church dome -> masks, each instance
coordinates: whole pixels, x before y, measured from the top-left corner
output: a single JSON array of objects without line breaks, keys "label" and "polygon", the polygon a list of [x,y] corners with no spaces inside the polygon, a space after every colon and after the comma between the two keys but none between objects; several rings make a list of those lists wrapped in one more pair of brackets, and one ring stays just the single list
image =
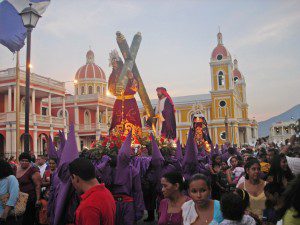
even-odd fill
[{"label": "church dome", "polygon": [[214,49],[211,55],[211,59],[214,60],[220,60],[225,59],[229,57],[230,58],[231,56],[229,52],[225,47],[223,44],[222,39],[222,33],[219,32],[217,35],[218,40],[218,44]]},{"label": "church dome", "polygon": [[238,80],[242,80],[243,78],[242,74],[241,73],[238,68],[238,63],[237,59],[234,59],[234,63],[233,76],[235,82]]},{"label": "church dome", "polygon": [[87,79],[96,79],[102,82],[106,82],[106,77],[104,72],[99,66],[95,64],[94,59],[94,52],[91,50],[89,50],[86,55],[86,64],[79,68],[77,72],[76,73],[75,78],[77,81],[81,81]]}]

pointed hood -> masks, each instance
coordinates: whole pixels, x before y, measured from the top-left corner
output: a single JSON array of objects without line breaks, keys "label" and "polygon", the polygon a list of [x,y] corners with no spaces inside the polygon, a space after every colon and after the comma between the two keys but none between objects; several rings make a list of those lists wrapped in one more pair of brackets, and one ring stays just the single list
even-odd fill
[{"label": "pointed hood", "polygon": [[117,163],[117,167],[123,167],[121,168],[128,166],[130,162],[131,150],[131,146],[132,132],[130,132],[127,136],[124,142],[118,152]]},{"label": "pointed hood", "polygon": [[66,142],[65,143],[63,151],[61,155],[61,157],[59,165],[60,166],[65,163],[69,163],[73,161],[75,159],[79,157],[79,153],[78,151],[76,139],[75,135],[74,124],[71,124],[69,130],[68,138]]},{"label": "pointed hood", "polygon": [[48,144],[48,158],[51,159],[49,158],[53,158],[57,159],[58,158],[57,153],[55,147],[53,143],[52,137],[50,136],[49,135]]},{"label": "pointed hood", "polygon": [[155,167],[162,165],[162,163],[164,160],[164,158],[161,153],[158,146],[154,136],[151,132],[151,139],[152,151],[152,155],[151,164]]},{"label": "pointed hood", "polygon": [[59,187],[58,192],[56,197],[55,212],[54,225],[58,225],[61,222],[63,214],[64,213],[66,212],[66,199],[72,187],[68,167],[69,163],[79,157],[74,128],[74,127],[73,123],[72,125],[71,123],[69,131],[68,138],[65,144],[64,149],[61,155],[60,161],[58,167],[58,174],[60,182],[59,183]]},{"label": "pointed hood", "polygon": [[131,158],[130,160],[131,152],[131,146],[132,132],[130,132],[127,136],[118,153],[117,160],[117,162],[115,174],[115,180],[114,184],[119,185],[124,185],[128,180],[130,176],[130,164]]},{"label": "pointed hood", "polygon": [[177,140],[176,156],[176,157],[178,160],[182,160],[183,156],[182,153],[182,149],[181,144],[179,140]]},{"label": "pointed hood", "polygon": [[186,145],[185,153],[183,161],[183,166],[192,163],[197,164],[197,156],[195,146],[195,142],[193,136],[193,131],[191,127],[188,134],[187,144]]},{"label": "pointed hood", "polygon": [[64,131],[60,131],[59,129],[59,135],[60,143],[59,147],[57,151],[57,155],[60,160],[61,155],[65,145],[66,140]]}]

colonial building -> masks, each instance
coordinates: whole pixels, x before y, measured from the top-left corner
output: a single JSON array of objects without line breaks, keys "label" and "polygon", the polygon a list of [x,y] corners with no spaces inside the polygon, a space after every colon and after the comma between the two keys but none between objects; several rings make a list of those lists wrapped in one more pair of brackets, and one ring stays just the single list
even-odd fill
[{"label": "colonial building", "polygon": [[[233,61],[231,55],[223,43],[222,33],[217,33],[217,46],[213,49],[210,60],[211,78],[211,90],[209,94],[191,95],[189,96],[173,97],[176,110],[177,136],[184,144],[186,142],[188,130],[191,125],[191,119],[194,114],[200,111],[207,119],[210,135],[214,144],[222,144],[226,141],[225,122],[225,117],[227,117],[228,123],[228,139],[231,143],[239,145],[248,144],[254,145],[258,136],[257,121],[248,119],[248,106],[246,96],[246,84],[245,79],[238,67],[238,62],[235,58]],[[156,101],[155,100],[151,102],[155,105]],[[141,121],[145,124],[145,118]],[[142,114],[143,116],[143,110],[141,107]]]},{"label": "colonial building", "polygon": [[[86,53],[86,64],[79,68],[74,78],[75,95],[66,94],[65,83],[41,76],[34,73],[31,74],[30,97],[30,148],[32,153],[39,154],[43,154],[47,147],[47,141],[50,136],[55,139],[60,129],[66,133],[70,123],[75,124],[75,132],[79,149],[90,145],[95,139],[99,139],[101,134],[105,135],[108,131],[109,121],[114,99],[106,96],[107,84],[105,74],[101,68],[94,63],[94,54],[91,50]],[[4,154],[7,156],[16,155],[16,105],[20,104],[20,136],[21,144],[19,152],[23,149],[23,144],[25,101],[25,72],[20,70],[20,102],[16,102],[16,69],[12,68],[0,71],[0,154]]]},{"label": "colonial building", "polygon": [[295,125],[295,121],[294,121],[290,120],[292,121],[277,122],[271,125],[270,129],[269,142],[273,142],[277,144],[281,144],[281,143],[285,144],[285,140],[289,139],[295,134],[295,130],[291,127],[294,125]]}]

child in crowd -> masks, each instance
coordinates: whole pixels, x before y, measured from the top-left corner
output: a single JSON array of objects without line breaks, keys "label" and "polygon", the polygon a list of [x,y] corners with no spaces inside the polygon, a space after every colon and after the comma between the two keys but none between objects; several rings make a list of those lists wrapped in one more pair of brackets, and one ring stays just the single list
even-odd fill
[{"label": "child in crowd", "polygon": [[245,211],[246,209],[244,206],[243,199],[239,195],[232,192],[223,195],[221,199],[221,209],[224,220],[219,224],[222,225],[256,225],[256,223],[254,219],[250,216],[249,215],[245,215]]}]

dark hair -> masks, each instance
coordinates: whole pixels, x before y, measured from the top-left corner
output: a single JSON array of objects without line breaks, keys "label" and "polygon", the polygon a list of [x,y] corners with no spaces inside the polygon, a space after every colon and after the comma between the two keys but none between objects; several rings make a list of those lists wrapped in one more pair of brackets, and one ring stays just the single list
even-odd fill
[{"label": "dark hair", "polygon": [[276,155],[278,154],[278,150],[274,148],[271,148],[266,151],[271,152],[273,152],[275,156]]},{"label": "dark hair", "polygon": [[232,159],[236,159],[236,161],[238,161],[238,157],[234,155],[235,156],[230,157],[230,161],[229,159],[230,162],[230,164]]},{"label": "dark hair", "polygon": [[276,155],[274,156],[270,169],[269,175],[273,176],[273,182],[279,183],[279,184],[283,185],[283,179],[285,178],[288,180],[286,181],[291,181],[294,177],[294,176],[292,172],[288,166],[287,171],[284,171],[281,167],[281,160],[286,158],[286,156],[282,153],[278,155]]},{"label": "dark hair", "polygon": [[177,183],[179,184],[179,191],[182,191],[184,188],[184,182],[182,174],[178,172],[171,172],[164,174],[162,177],[164,178],[170,183],[174,185]]},{"label": "dark hair", "polygon": [[13,170],[10,164],[4,160],[0,159],[0,179],[2,179],[14,174],[13,171]]},{"label": "dark hair", "polygon": [[282,185],[276,182],[270,182],[269,184],[268,182],[264,188],[264,191],[269,193],[273,195],[276,193],[278,193],[280,196],[284,191],[284,189]]},{"label": "dark hair", "polygon": [[25,152],[24,152],[20,154],[19,157],[19,161],[23,161],[21,160],[26,159],[30,162],[32,161],[31,155],[29,153]]},{"label": "dark hair", "polygon": [[95,168],[91,162],[90,161],[90,160],[83,158],[78,158],[74,160],[69,164],[69,170],[71,175],[75,175],[79,176],[82,180],[87,181],[89,181],[95,178],[96,178]]},{"label": "dark hair", "polygon": [[283,198],[284,206],[280,209],[278,213],[280,217],[283,217],[284,216],[286,211],[290,208],[294,208],[296,212],[296,215],[293,216],[300,219],[300,200],[299,202],[300,196],[300,174],[298,174],[296,178],[289,184],[286,190],[283,194]]},{"label": "dark hair", "polygon": [[190,179],[188,183],[188,186],[190,186],[190,185],[193,181],[202,180],[205,182],[209,189],[211,189],[211,180],[206,176],[202,174],[198,173],[199,174],[194,174]]},{"label": "dark hair", "polygon": [[49,159],[49,163],[51,159],[53,161],[57,164],[58,160],[57,162],[57,158],[52,157],[50,158]]},{"label": "dark hair", "polygon": [[243,217],[245,210],[243,206],[243,202],[241,197],[238,195],[231,192],[229,193],[224,193],[221,199],[221,210],[224,218],[229,220],[240,221]]},{"label": "dark hair", "polygon": [[236,188],[234,191],[234,193],[235,193],[241,197],[242,199],[243,204],[242,202],[242,204],[245,211],[250,205],[250,198],[248,192],[243,189]]},{"label": "dark hair", "polygon": [[228,150],[227,150],[230,155],[233,155],[235,153],[235,149],[233,147],[229,147]]},{"label": "dark hair", "polygon": [[246,178],[248,181],[249,177],[249,176],[247,172],[247,169],[250,169],[252,165],[257,164],[260,166],[260,162],[255,158],[251,158],[251,159],[247,161],[244,167],[245,173],[245,180]]},{"label": "dark hair", "polygon": [[[212,157],[212,162],[214,163],[215,162],[217,157],[222,157],[218,154],[213,154]],[[221,159],[221,161],[222,161],[222,160]]]}]

